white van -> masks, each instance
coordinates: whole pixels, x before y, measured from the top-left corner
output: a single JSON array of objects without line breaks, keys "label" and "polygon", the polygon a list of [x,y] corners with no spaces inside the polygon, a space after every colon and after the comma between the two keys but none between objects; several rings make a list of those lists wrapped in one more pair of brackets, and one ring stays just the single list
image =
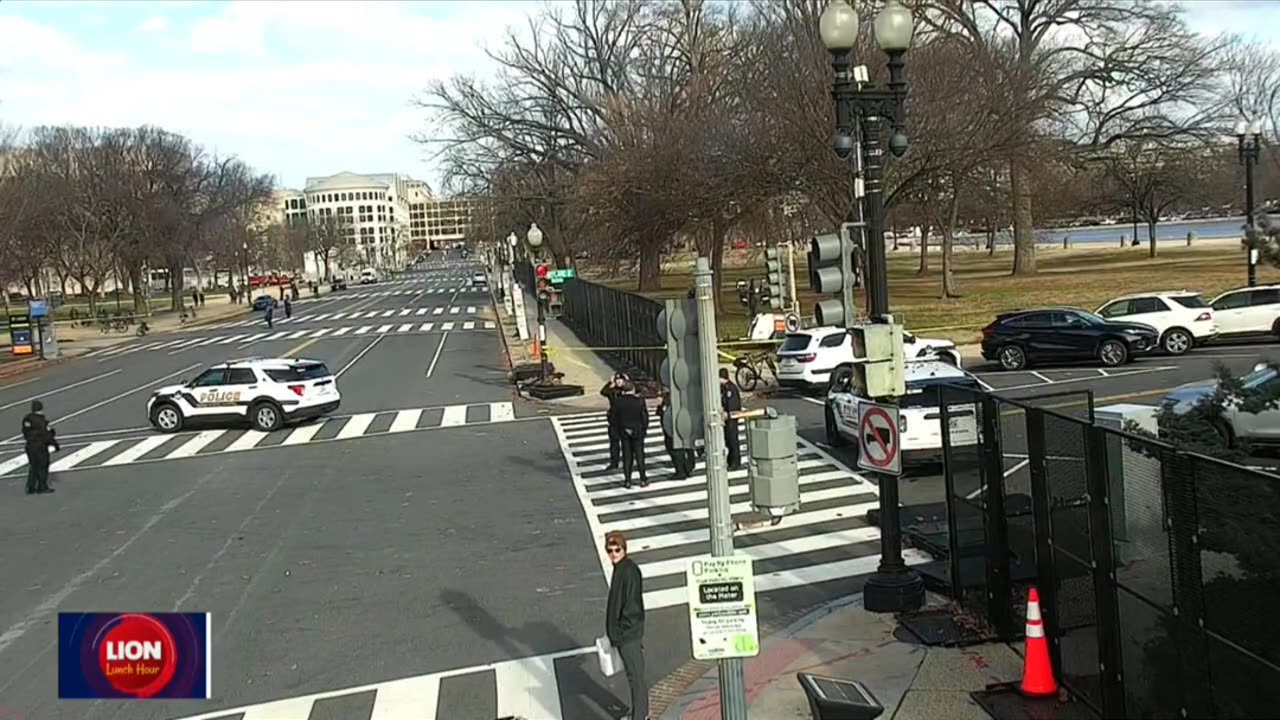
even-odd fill
[{"label": "white van", "polygon": [[[903,465],[940,461],[943,454],[941,419],[941,386],[954,386],[973,391],[980,391],[981,387],[976,378],[968,372],[947,362],[932,359],[906,362],[906,393],[899,401],[899,433]],[[852,372],[844,367],[833,373],[825,404],[825,419],[827,442],[834,447],[852,443],[856,448],[858,437],[858,397],[851,386]],[[979,440],[978,420],[975,406],[970,403],[954,403],[947,408],[951,427],[949,441],[953,447],[977,445]]]},{"label": "white van", "polygon": [[366,284],[375,284],[380,280],[377,271],[372,268],[366,268],[361,271],[360,276],[359,283],[363,285]]}]

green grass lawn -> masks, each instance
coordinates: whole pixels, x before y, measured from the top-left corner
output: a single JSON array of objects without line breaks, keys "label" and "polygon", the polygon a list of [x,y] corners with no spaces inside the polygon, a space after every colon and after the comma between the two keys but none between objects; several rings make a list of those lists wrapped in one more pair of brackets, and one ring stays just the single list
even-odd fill
[{"label": "green grass lawn", "polygon": [[[1241,286],[1245,280],[1245,253],[1232,244],[1206,244],[1190,247],[1162,247],[1158,258],[1149,259],[1146,248],[1117,248],[1037,249],[1039,274],[1025,277],[1011,277],[1012,253],[1007,250],[988,257],[985,252],[956,252],[954,274],[961,298],[941,300],[941,256],[935,253],[930,259],[930,272],[918,274],[918,254],[894,252],[889,260],[889,283],[892,311],[912,331],[932,337],[950,338],[960,343],[977,342],[981,328],[1003,311],[1054,305],[1076,306],[1092,311],[1111,298],[1132,292],[1187,289],[1201,292],[1207,301],[1223,290]],[[738,279],[764,278],[762,252],[735,251],[728,256],[723,286],[725,314],[718,319],[722,338],[742,337],[747,329],[746,309],[738,302],[735,286]],[[692,283],[692,257],[676,257],[664,267],[661,291],[642,293],[657,299],[683,296]],[[587,265],[578,268],[585,279],[634,292],[638,278],[634,272],[622,274]],[[816,295],[809,291],[804,253],[797,253],[797,276],[802,314],[811,315]],[[1258,272],[1259,283],[1280,282],[1280,269],[1260,265]],[[865,294],[860,288],[854,297],[860,311],[865,311]]]}]

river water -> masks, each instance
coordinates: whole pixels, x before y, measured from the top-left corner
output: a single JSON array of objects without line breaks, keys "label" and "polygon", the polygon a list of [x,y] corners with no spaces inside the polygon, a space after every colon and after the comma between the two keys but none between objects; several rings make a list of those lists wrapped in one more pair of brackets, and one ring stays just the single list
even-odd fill
[{"label": "river water", "polygon": [[[1243,238],[1244,234],[1245,216],[1162,222],[1156,226],[1157,243],[1173,242],[1186,243],[1187,232],[1194,232],[1197,239]],[[1119,247],[1122,235],[1131,243],[1134,231],[1132,222],[1119,224],[1068,228],[1036,229],[1035,234],[1037,244],[1062,246],[1064,237],[1069,237],[1072,245],[1083,244],[1108,243]],[[962,234],[957,236],[957,243],[961,245],[985,244],[985,236]],[[997,244],[1002,246],[1012,244],[1012,230],[996,233]],[[1148,228],[1143,222],[1138,223],[1138,238],[1142,244],[1148,243]],[[1273,222],[1280,222],[1280,216],[1272,216]]]}]

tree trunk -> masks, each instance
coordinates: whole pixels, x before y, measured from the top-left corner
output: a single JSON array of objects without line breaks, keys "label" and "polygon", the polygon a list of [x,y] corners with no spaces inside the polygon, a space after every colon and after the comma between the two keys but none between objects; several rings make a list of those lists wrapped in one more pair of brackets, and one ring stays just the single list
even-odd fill
[{"label": "tree trunk", "polygon": [[1028,275],[1037,273],[1035,250],[1034,223],[1032,208],[1032,191],[1026,165],[1026,159],[1016,152],[1010,159],[1010,182],[1012,197],[1014,236],[1014,254],[1013,275]]},{"label": "tree trunk", "polygon": [[1149,243],[1149,258],[1157,258],[1157,246],[1156,221],[1152,220],[1147,223],[1148,227]]},{"label": "tree trunk", "polygon": [[149,286],[143,282],[143,269],[141,263],[135,263],[128,268],[128,277],[134,300],[134,316],[149,316],[150,303],[149,292]]},{"label": "tree trunk", "polygon": [[994,256],[996,248],[996,233],[994,227],[994,219],[988,219],[988,228],[986,234],[987,238],[986,242],[987,242],[986,248],[988,256]]},{"label": "tree trunk", "polygon": [[326,252],[321,255],[323,261],[324,275],[324,282],[331,282],[332,278],[330,253]]},{"label": "tree trunk", "polygon": [[713,272],[712,281],[712,290],[717,314],[725,313],[722,294],[723,282],[723,267],[724,251],[729,227],[729,223],[724,221],[717,216],[712,222],[711,245],[710,259]]},{"label": "tree trunk", "polygon": [[638,291],[643,292],[653,292],[661,289],[661,274],[660,259],[661,243],[657,242],[657,238],[652,238],[647,242],[642,242],[640,247],[639,266],[639,278]]},{"label": "tree trunk", "polygon": [[929,234],[932,227],[928,222],[920,226],[920,255],[919,266],[917,274],[926,274],[929,270]]},{"label": "tree trunk", "polygon": [[960,201],[958,181],[953,178],[952,183],[953,189],[948,216],[942,228],[942,298],[955,298],[959,297],[953,273],[953,252],[955,231],[958,215]]},{"label": "tree trunk", "polygon": [[168,265],[169,275],[169,290],[171,301],[171,309],[176,312],[181,312],[184,307],[184,303],[185,299],[183,295],[184,285],[183,267],[184,263],[181,261],[170,260]]}]

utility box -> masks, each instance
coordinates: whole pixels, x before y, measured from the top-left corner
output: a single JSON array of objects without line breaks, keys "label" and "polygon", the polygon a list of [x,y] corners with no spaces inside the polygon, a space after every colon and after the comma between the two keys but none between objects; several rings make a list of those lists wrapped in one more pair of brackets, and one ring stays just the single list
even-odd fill
[{"label": "utility box", "polygon": [[[1142,443],[1117,434],[1107,434],[1106,453],[1107,460],[1108,502],[1111,511],[1112,527],[1118,562],[1124,563],[1168,553],[1168,546],[1164,518],[1162,465],[1159,459],[1141,452]],[[1100,427],[1127,432],[1130,423],[1152,434],[1158,433],[1157,416],[1159,408],[1155,406],[1132,404],[1117,404],[1095,408],[1095,422]]]},{"label": "utility box", "polygon": [[800,498],[796,452],[796,422],[793,416],[781,415],[750,420],[747,427],[749,462],[749,480],[752,506],[756,511],[778,518],[799,510]]}]

